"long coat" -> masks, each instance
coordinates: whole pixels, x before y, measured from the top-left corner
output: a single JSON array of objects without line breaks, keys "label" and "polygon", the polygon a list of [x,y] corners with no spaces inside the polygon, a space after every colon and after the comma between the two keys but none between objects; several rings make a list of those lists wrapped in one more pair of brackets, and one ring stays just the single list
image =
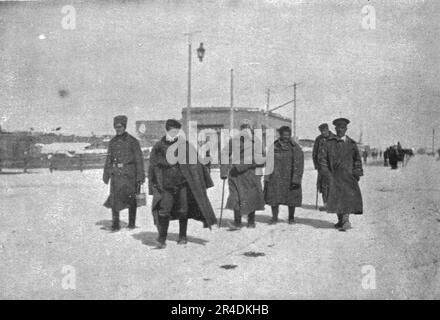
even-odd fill
[{"label": "long coat", "polygon": [[396,147],[390,147],[389,150],[388,155],[389,159],[389,163],[392,167],[393,168],[397,168],[398,164],[399,158],[398,152]]},{"label": "long coat", "polygon": [[304,155],[300,146],[292,139],[286,143],[282,143],[278,138],[273,145],[274,159],[274,163],[273,172],[269,175],[265,175],[265,203],[271,206],[283,205],[292,206],[302,206],[302,188],[291,190],[290,187],[291,183],[301,185],[304,168]]},{"label": "long coat", "polygon": [[[243,216],[258,210],[264,210],[265,205],[263,192],[261,184],[261,176],[256,175],[256,168],[260,166],[256,164],[253,150],[261,150],[259,145],[254,148],[255,144],[259,144],[259,141],[246,134],[242,137],[238,136],[233,138],[229,141],[229,149],[222,149],[222,158],[229,158],[229,164],[222,163],[220,167],[220,173],[221,177],[228,176],[228,181],[229,193],[225,208],[230,210],[239,211]],[[234,146],[240,147],[235,150]]]},{"label": "long coat", "polygon": [[[207,196],[206,190],[214,185],[207,168],[199,162],[190,165],[187,154],[185,161],[179,161],[179,168],[186,181],[188,188],[188,218],[198,220],[203,222],[205,227],[210,227],[216,223],[216,217],[210,202]],[[170,165],[166,158],[166,151],[168,147],[164,137],[155,144],[150,154],[150,164],[148,172],[149,181],[149,194],[153,195],[152,210],[155,224],[156,224],[162,198],[160,191],[164,190],[163,185],[163,171],[165,166]],[[175,143],[185,144],[186,152],[197,152],[190,144],[182,139]],[[173,209],[171,213],[171,220],[178,219],[181,213],[177,210]]]},{"label": "long coat", "polygon": [[[319,161],[318,157],[319,159],[320,150],[322,149],[323,145],[328,138],[324,137],[323,135],[320,135],[316,137],[313,147],[312,157],[314,165],[315,170],[318,170],[317,181],[317,189],[319,193],[324,193],[324,196],[326,200],[328,189],[329,182],[325,175],[322,174],[320,168]],[[329,137],[334,135],[330,131],[329,136]]]},{"label": "long coat", "polygon": [[105,207],[118,211],[136,205],[136,199],[135,197],[137,184],[145,181],[144,163],[141,149],[138,140],[126,132],[121,135],[117,135],[110,141],[107,154],[103,175],[103,179],[107,184],[110,179],[110,194],[107,200],[104,204]]},{"label": "long coat", "polygon": [[362,214],[363,209],[362,198],[357,178],[363,175],[362,163],[358,148],[355,141],[347,136],[345,142],[337,136],[331,136],[324,144],[319,155],[319,161],[321,173],[327,177],[330,183],[329,188],[329,195],[326,209],[328,213],[346,214],[351,213],[358,214]]}]

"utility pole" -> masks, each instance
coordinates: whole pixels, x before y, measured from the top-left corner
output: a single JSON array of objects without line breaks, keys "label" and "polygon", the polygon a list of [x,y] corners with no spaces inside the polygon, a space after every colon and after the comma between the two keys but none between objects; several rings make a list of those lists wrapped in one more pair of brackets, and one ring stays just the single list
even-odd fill
[{"label": "utility pole", "polygon": [[230,132],[232,135],[232,132],[234,124],[234,117],[233,102],[234,104],[233,97],[233,87],[234,71],[232,68],[230,71],[231,75],[230,76]]},{"label": "utility pole", "polygon": [[270,105],[270,88],[268,88],[267,91],[267,97],[266,106],[265,121],[265,125],[266,129],[267,129],[269,125],[269,121]]},{"label": "utility pole", "polygon": [[297,140],[297,127],[296,122],[297,124],[296,117],[297,110],[296,97],[296,92],[297,86],[301,84],[301,83],[294,82],[293,85],[293,115],[292,120],[293,136],[296,142]]},{"label": "utility pole", "polygon": [[432,132],[432,151],[434,157],[435,155],[435,149],[434,151],[435,147],[435,130],[433,127]]},{"label": "utility pole", "polygon": [[188,34],[188,73],[187,92],[187,128],[189,131],[189,126],[191,119],[191,64],[192,56],[191,58],[192,49],[191,38],[191,34]]},{"label": "utility pole", "polygon": [[293,92],[293,114],[292,121],[293,135],[295,142],[297,138],[296,133],[296,89],[297,85],[296,82],[294,82],[293,87],[294,91]]}]

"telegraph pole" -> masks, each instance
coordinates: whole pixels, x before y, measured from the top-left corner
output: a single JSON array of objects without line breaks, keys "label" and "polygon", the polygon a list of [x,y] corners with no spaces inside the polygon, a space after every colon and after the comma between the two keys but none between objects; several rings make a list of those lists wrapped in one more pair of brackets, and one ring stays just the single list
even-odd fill
[{"label": "telegraph pole", "polygon": [[267,91],[267,97],[266,106],[265,123],[266,129],[268,128],[269,122],[270,105],[270,88],[268,88]]},{"label": "telegraph pole", "polygon": [[294,82],[293,87],[294,91],[293,92],[293,114],[292,121],[293,135],[295,142],[297,138],[296,133],[296,90],[297,84],[298,83]]},{"label": "telegraph pole", "polygon": [[296,117],[297,111],[296,96],[296,92],[297,86],[301,84],[301,81],[300,83],[294,82],[293,85],[293,115],[292,120],[293,136],[296,142],[297,138],[297,127],[296,122],[297,124]]},{"label": "telegraph pole", "polygon": [[191,63],[192,57],[191,59],[192,49],[191,38],[191,34],[188,34],[188,73],[187,92],[187,128],[189,131],[189,126],[191,119]]},{"label": "telegraph pole", "polygon": [[233,87],[234,71],[232,68],[230,71],[231,75],[230,76],[230,131],[232,135],[232,133],[234,122],[234,117],[233,102],[234,104],[233,95]]},{"label": "telegraph pole", "polygon": [[432,151],[434,157],[435,155],[435,149],[434,151],[435,147],[435,130],[433,127],[432,132]]}]

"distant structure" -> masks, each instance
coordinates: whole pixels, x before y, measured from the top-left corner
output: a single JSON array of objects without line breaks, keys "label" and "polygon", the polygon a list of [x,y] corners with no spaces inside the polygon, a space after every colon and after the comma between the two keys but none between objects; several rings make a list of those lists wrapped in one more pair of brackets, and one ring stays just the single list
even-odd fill
[{"label": "distant structure", "polygon": [[[234,108],[234,119],[233,128],[238,129],[243,122],[247,122],[251,124],[253,128],[265,129],[266,127],[276,129],[282,126],[291,126],[291,119],[275,113],[270,113],[266,119],[266,113],[262,110],[257,108]],[[191,121],[197,121],[198,129],[204,129],[208,128],[217,130],[224,129],[230,129],[230,107],[199,107],[197,108],[191,108]],[[182,122],[185,131],[187,124],[187,108],[182,108]]]},{"label": "distant structure", "polygon": [[9,167],[15,165],[21,168],[23,168],[25,172],[27,170],[30,158],[33,151],[33,146],[35,139],[30,135],[26,133],[11,133],[2,131],[0,134],[0,172],[2,167]]}]

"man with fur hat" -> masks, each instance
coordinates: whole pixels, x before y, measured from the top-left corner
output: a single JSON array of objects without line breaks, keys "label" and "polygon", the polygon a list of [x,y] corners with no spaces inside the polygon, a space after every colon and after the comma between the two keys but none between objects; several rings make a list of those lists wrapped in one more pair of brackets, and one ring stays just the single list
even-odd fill
[{"label": "man with fur hat", "polygon": [[[150,155],[150,163],[148,175],[149,179],[149,194],[153,196],[152,208],[154,220],[158,230],[157,248],[162,249],[166,247],[167,234],[170,220],[179,220],[179,234],[178,245],[187,245],[187,226],[189,218],[202,221],[205,227],[210,227],[216,223],[216,218],[207,194],[206,190],[213,185],[208,169],[197,160],[197,151],[180,134],[181,124],[173,119],[168,119],[165,125],[166,135],[154,145]],[[195,159],[195,163],[191,163],[191,152]]]},{"label": "man with fur hat", "polygon": [[284,205],[288,206],[288,224],[294,224],[295,208],[302,206],[302,189],[301,185],[304,168],[304,154],[299,144],[295,142],[291,135],[291,128],[287,126],[283,126],[278,129],[279,137],[273,144],[274,163],[273,170],[270,174],[265,175],[265,184],[264,193],[266,204],[270,205],[272,210],[272,217],[271,224],[276,224],[278,221],[279,205]]},{"label": "man with fur hat", "polygon": [[329,193],[326,211],[329,213],[336,213],[338,218],[338,223],[334,226],[341,231],[347,231],[351,226],[349,219],[349,214],[362,214],[363,210],[362,197],[358,182],[363,174],[362,161],[356,142],[346,135],[347,127],[350,121],[344,118],[339,118],[333,121],[334,126],[335,124],[336,135],[328,138],[320,152],[318,158],[322,174],[326,176],[329,180]]},{"label": "man with fur hat", "polygon": [[119,212],[124,209],[129,208],[129,219],[128,228],[135,229],[136,211],[137,207],[136,202],[136,193],[140,187],[145,181],[144,165],[142,152],[138,140],[126,132],[127,122],[127,117],[123,115],[114,117],[114,128],[117,134],[109,143],[106,161],[104,167],[103,180],[106,185],[110,182],[110,194],[104,205],[108,208],[112,209],[112,230],[116,231],[120,229]]},{"label": "man with fur hat", "polygon": [[318,159],[318,156],[323,145],[328,138],[334,134],[330,131],[327,123],[322,123],[324,124],[319,125],[318,129],[320,130],[321,134],[316,137],[313,147],[312,157],[315,170],[319,171],[318,172],[317,183],[317,188],[318,192],[322,194],[322,197],[324,205],[320,210],[323,211],[325,210],[327,204],[329,184],[327,179],[321,172]]}]

